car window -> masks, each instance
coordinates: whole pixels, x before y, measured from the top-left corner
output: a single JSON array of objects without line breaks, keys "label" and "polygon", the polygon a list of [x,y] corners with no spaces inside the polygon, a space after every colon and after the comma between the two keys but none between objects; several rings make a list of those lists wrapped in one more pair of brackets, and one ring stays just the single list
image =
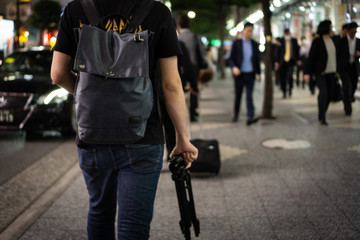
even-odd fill
[{"label": "car window", "polygon": [[5,59],[1,67],[1,72],[4,74],[8,73],[21,72],[28,74],[50,74],[51,61],[52,57],[50,51],[28,51],[26,52],[17,52],[11,55]]}]

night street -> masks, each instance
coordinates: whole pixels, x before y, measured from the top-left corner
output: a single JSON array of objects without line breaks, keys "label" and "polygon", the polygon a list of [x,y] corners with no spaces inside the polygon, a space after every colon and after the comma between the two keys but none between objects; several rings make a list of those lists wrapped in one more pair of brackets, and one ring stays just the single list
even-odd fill
[{"label": "night street", "polygon": [[[360,220],[359,215],[360,193],[358,187],[359,178],[360,140],[360,110],[359,99],[353,104],[353,117],[345,117],[342,102],[330,104],[328,115],[329,126],[318,125],[317,116],[317,106],[316,95],[311,96],[308,89],[296,88],[291,99],[281,99],[281,93],[275,85],[273,114],[277,120],[262,120],[250,126],[245,125],[244,100],[239,122],[232,124],[233,83],[231,77],[225,80],[213,80],[202,92],[200,104],[201,124],[195,122],[191,126],[191,138],[218,139],[220,144],[222,165],[219,176],[201,176],[193,175],[192,182],[197,214],[201,228],[199,239],[252,239],[360,239]],[[80,172],[76,162],[76,149],[70,139],[56,147],[38,161],[53,167],[43,169],[33,182],[21,183],[29,186],[21,188],[25,199],[31,198],[20,217],[15,221],[0,235],[0,239],[72,239],[86,239],[87,192]],[[183,239],[178,223],[180,219],[174,185],[165,161],[160,180],[151,232],[151,239]],[[11,184],[18,184],[12,179],[1,186],[1,212],[5,212],[20,200]],[[60,180],[50,180],[56,183],[64,181],[66,186],[35,191],[33,185],[49,177],[49,171]],[[262,108],[263,83],[256,83],[255,96],[256,112],[259,116]],[[61,177],[62,173],[53,163],[67,160],[65,164],[72,173]],[[43,199],[49,195],[49,191],[59,197]],[[35,204],[40,213],[33,213]],[[30,219],[27,223],[19,219]],[[39,196],[32,198],[36,191]]]}]

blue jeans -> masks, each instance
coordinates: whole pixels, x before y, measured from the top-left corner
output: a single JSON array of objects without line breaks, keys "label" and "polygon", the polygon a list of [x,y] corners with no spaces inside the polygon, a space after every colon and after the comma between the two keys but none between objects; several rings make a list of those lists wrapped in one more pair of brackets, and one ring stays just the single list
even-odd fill
[{"label": "blue jeans", "polygon": [[86,185],[89,193],[90,201],[88,216],[87,231],[89,240],[99,239],[104,240],[110,239],[115,240],[115,229],[114,225],[117,205],[118,205],[118,240],[127,239],[135,239],[140,240],[149,238],[150,224],[153,214],[153,207],[159,178],[162,167],[162,161],[164,149],[164,145],[154,145],[131,144],[127,145],[94,145],[84,148],[78,148],[79,163],[82,170]]}]

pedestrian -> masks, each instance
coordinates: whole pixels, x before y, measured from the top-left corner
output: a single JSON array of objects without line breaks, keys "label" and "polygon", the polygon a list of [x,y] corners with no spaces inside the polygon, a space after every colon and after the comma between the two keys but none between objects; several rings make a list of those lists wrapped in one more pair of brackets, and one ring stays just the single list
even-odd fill
[{"label": "pedestrian", "polygon": [[280,47],[277,54],[278,58],[275,64],[277,69],[279,69],[280,77],[280,86],[283,93],[283,98],[285,99],[288,93],[289,98],[292,96],[293,80],[293,74],[294,66],[300,64],[299,57],[299,46],[296,38],[291,37],[290,29],[285,29],[283,38],[280,38]]},{"label": "pedestrian", "polygon": [[300,77],[300,73],[303,72],[303,65],[307,58],[309,53],[311,44],[310,43],[304,36],[301,37],[301,42],[299,52],[299,58],[300,62],[298,66],[297,65],[296,82],[297,86],[300,86],[300,82],[301,82],[302,88],[305,88],[305,82],[304,80],[300,81]]},{"label": "pedestrian", "polygon": [[280,40],[282,38],[278,37],[273,39],[272,48],[273,49],[272,54],[272,61],[275,78],[275,85],[279,86],[280,84],[280,79],[279,64],[277,64],[278,60],[278,55],[280,52],[281,45]]},{"label": "pedestrian", "polygon": [[313,40],[312,44],[310,49],[309,56],[305,64],[304,71],[304,80],[309,83],[310,74],[314,74],[319,89],[318,102],[318,120],[321,125],[328,125],[326,118],[326,113],[330,102],[335,93],[335,87],[337,79],[337,56],[335,40],[331,38],[332,34],[332,24],[330,20],[324,20],[319,24],[317,32],[320,36]]},{"label": "pedestrian", "polygon": [[345,115],[350,116],[352,113],[352,109],[351,102],[355,102],[355,92],[357,88],[358,80],[360,69],[359,59],[360,55],[360,39],[355,37],[357,30],[358,25],[356,22],[352,22],[347,25],[347,35],[340,40],[338,55],[339,59],[339,72],[342,80],[343,98],[344,105]]},{"label": "pedestrian", "polygon": [[234,115],[232,121],[237,123],[239,117],[241,102],[242,93],[244,86],[246,89],[247,121],[246,124],[249,125],[256,122],[259,119],[254,117],[255,109],[252,97],[255,79],[257,74],[259,75],[258,79],[260,80],[260,61],[261,57],[259,49],[259,43],[252,39],[253,29],[253,24],[249,22],[246,22],[243,30],[241,39],[237,39],[233,42],[230,56],[229,61],[230,66],[234,77],[235,91],[234,110]]},{"label": "pedestrian", "polygon": [[[197,80],[198,78],[200,69],[207,68],[208,64],[207,65],[205,50],[198,36],[193,33],[190,29],[190,21],[189,17],[185,14],[178,16],[177,21],[179,32],[179,40],[185,43],[185,45],[189,53],[190,59],[195,69],[195,76]],[[190,116],[190,120],[193,122],[197,121],[197,118],[199,114],[197,111],[198,105],[198,92],[194,89],[190,87],[190,104],[189,108]]]},{"label": "pedestrian", "polygon": [[334,35],[333,38],[335,41],[336,45],[338,45],[339,47],[340,41],[341,39],[345,37],[347,37],[347,32],[348,24],[350,23],[344,23],[342,26],[342,28],[340,34]]},{"label": "pedestrian", "polygon": [[[118,208],[118,239],[149,239],[150,225],[153,214],[153,208],[159,176],[161,172],[164,147],[163,131],[156,103],[148,120],[144,138],[133,144],[90,144],[76,139],[78,150],[79,161],[89,194],[90,200],[87,225],[88,239],[115,239],[115,231],[114,227],[116,212]],[[152,7],[142,23],[134,29],[148,30],[154,33],[151,45],[149,46],[150,72],[150,78],[154,86],[160,84],[155,76],[155,67],[157,62],[160,70],[162,89],[166,103],[166,108],[175,126],[177,137],[176,147],[172,150],[172,155],[182,154],[189,167],[192,161],[197,158],[197,150],[189,141],[186,124],[186,110],[185,101],[177,66],[177,55],[181,54],[174,25],[171,14],[168,8],[159,2],[153,1]],[[76,78],[72,71],[72,65],[77,49],[77,45],[74,30],[89,23],[79,1],[71,1],[66,7],[61,20],[56,44],[54,50],[51,74],[53,82],[74,94]],[[107,30],[119,31],[119,22],[127,23],[125,16],[129,17],[138,4],[144,0],[127,1],[123,0],[94,0],[94,4],[103,20],[100,24],[108,22]],[[153,87],[154,96],[158,95],[158,90]]]}]

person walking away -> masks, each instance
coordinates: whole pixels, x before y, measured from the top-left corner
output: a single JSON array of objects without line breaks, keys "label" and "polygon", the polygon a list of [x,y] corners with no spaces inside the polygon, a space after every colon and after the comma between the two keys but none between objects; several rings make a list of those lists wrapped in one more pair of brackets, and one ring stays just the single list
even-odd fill
[{"label": "person walking away", "polygon": [[[207,67],[208,66],[205,55],[205,50],[198,36],[191,32],[190,27],[190,20],[188,16],[184,14],[179,16],[177,20],[178,27],[179,31],[179,40],[185,43],[187,49],[189,53],[191,61],[194,66],[195,70],[195,76],[197,80],[199,75],[199,70]],[[189,109],[190,113],[190,121],[197,121],[198,111],[197,113],[198,103],[198,93],[191,88],[190,91],[190,105]]]},{"label": "person walking away", "polygon": [[278,38],[273,38],[272,47],[272,61],[273,69],[275,77],[275,84],[276,86],[280,86],[280,77],[279,68],[279,64],[276,64],[278,60],[278,55],[280,52],[281,45],[280,40],[282,38],[276,37]]},{"label": "person walking away", "polygon": [[281,47],[279,49],[280,52],[277,54],[278,58],[274,68],[279,69],[280,75],[280,86],[283,93],[283,98],[286,98],[287,92],[290,98],[292,94],[293,82],[293,72],[295,64],[300,64],[299,59],[299,47],[298,43],[296,39],[291,37],[290,30],[285,28],[284,33],[284,37],[280,39],[280,43]]},{"label": "person walking away", "polygon": [[[303,72],[303,65],[307,58],[310,50],[311,45],[309,41],[306,40],[305,36],[302,36],[301,39],[301,43],[299,51],[299,64],[297,67],[297,78],[296,82],[298,87],[300,84],[300,72]],[[302,88],[305,88],[305,82],[303,79],[301,82]]]},{"label": "person walking away", "polygon": [[360,55],[360,39],[355,37],[357,30],[358,25],[356,22],[352,22],[347,25],[347,35],[340,40],[338,55],[339,59],[339,71],[342,83],[343,95],[343,99],[344,105],[345,115],[351,116],[352,112],[352,108],[351,103],[355,101],[355,92],[357,88],[358,80],[360,69],[359,59]]},{"label": "person walking away", "polygon": [[253,24],[249,22],[246,22],[243,30],[241,39],[236,39],[233,43],[229,60],[230,67],[231,67],[234,78],[235,90],[234,111],[234,115],[232,121],[237,122],[239,117],[241,102],[242,93],[244,86],[246,89],[247,121],[246,124],[250,125],[258,120],[258,118],[254,118],[255,110],[253,99],[252,95],[254,86],[255,78],[257,74],[259,75],[258,79],[260,80],[260,59],[261,57],[259,49],[259,45],[256,41],[252,39],[253,28]]},{"label": "person walking away", "polygon": [[317,32],[320,36],[314,39],[311,46],[308,59],[305,64],[304,73],[304,79],[307,83],[310,78],[310,74],[314,74],[319,89],[318,102],[318,120],[321,125],[328,125],[326,118],[326,113],[330,102],[335,93],[335,89],[337,70],[337,56],[336,45],[334,41],[331,37],[332,33],[332,24],[330,20],[325,20],[319,24]]},{"label": "person walking away", "polygon": [[[79,162],[89,194],[90,200],[87,225],[88,239],[115,239],[115,232],[114,228],[116,209],[118,209],[118,239],[149,239],[150,225],[153,214],[153,208],[159,176],[161,171],[162,165],[164,143],[162,127],[156,103],[154,105],[146,126],[145,136],[137,142],[126,144],[90,144],[79,140],[79,135],[76,141],[78,149]],[[198,151],[189,141],[186,124],[186,110],[185,101],[177,66],[177,56],[182,52],[179,48],[175,27],[173,23],[171,14],[167,7],[158,2],[154,1],[148,14],[140,26],[134,26],[135,30],[147,30],[154,32],[152,43],[149,47],[149,75],[153,86],[158,86],[158,81],[155,77],[155,66],[158,62],[161,78],[161,85],[166,104],[166,108],[174,124],[176,131],[176,145],[172,152],[172,155],[182,154],[189,167],[197,157]],[[79,1],[71,1],[66,7],[61,20],[56,44],[54,50],[51,72],[51,77],[54,83],[74,94],[76,78],[72,71],[72,65],[77,49],[77,44],[74,32],[75,29],[89,23]],[[94,3],[102,19],[99,26],[104,26],[106,30],[121,32],[127,26],[118,23],[127,23],[123,16],[130,17],[136,6],[145,0],[128,1],[124,0],[95,0]],[[156,87],[152,87],[154,96],[158,94]]]}]

